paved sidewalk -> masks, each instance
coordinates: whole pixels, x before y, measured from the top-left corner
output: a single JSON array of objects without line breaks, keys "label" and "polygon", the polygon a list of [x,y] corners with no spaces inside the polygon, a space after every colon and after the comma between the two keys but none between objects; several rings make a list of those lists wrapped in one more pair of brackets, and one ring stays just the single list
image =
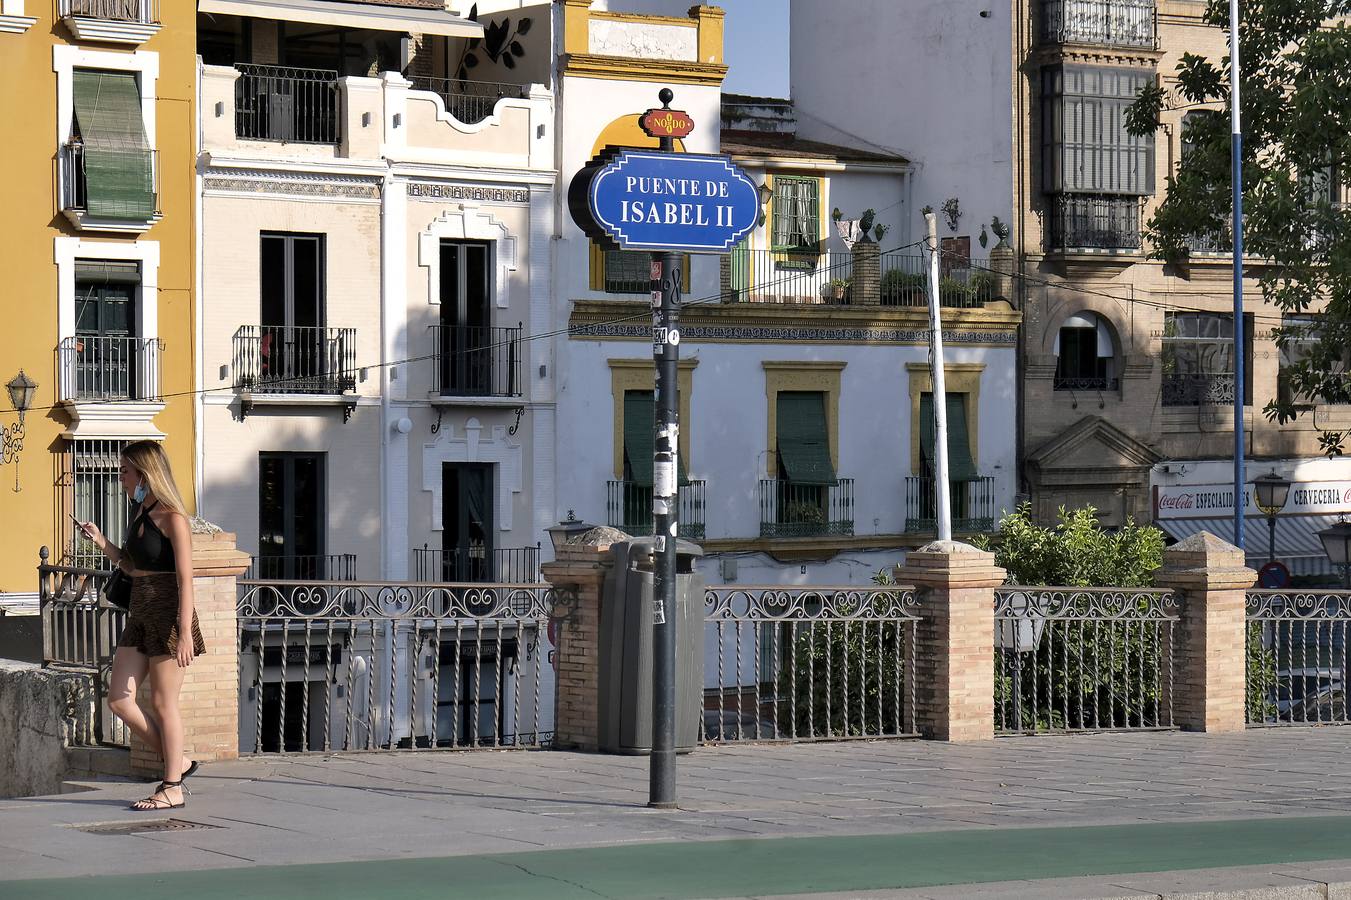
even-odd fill
[{"label": "paved sidewalk", "polygon": [[[148,820],[124,807],[147,791],[143,785],[119,784],[61,797],[0,801],[0,897],[160,895],[235,896],[515,896],[710,897],[888,889],[900,896],[1161,896],[1160,877],[1131,874],[1256,864],[1259,870],[1189,874],[1195,884],[1233,878],[1310,888],[1318,872],[1351,852],[1351,728],[1300,728],[1217,736],[1171,733],[1003,739],[982,744],[950,745],[920,741],[709,747],[681,759],[681,811],[646,810],[646,759],[549,752],[424,752],[257,758],[205,767],[190,783],[196,792],[174,817],[203,827],[127,835],[81,831],[80,826]],[[1029,885],[1032,880],[1087,876],[1097,882]],[[219,871],[146,879],[145,873],[208,869]],[[70,877],[120,873],[132,877],[91,882]]]}]

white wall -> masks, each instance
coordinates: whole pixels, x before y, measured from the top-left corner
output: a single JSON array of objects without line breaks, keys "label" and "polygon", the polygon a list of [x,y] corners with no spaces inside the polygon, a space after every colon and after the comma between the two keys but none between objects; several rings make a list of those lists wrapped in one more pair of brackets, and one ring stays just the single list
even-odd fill
[{"label": "white wall", "polygon": [[1011,4],[980,0],[855,0],[791,0],[791,88],[800,136],[901,154],[918,165],[909,232],[917,239],[925,233],[919,210],[928,204],[939,210],[945,198],[959,197],[963,213],[956,232],[949,230],[940,217],[940,236],[971,235],[973,256],[984,256],[976,240],[981,227],[997,215],[1006,223],[1012,220],[1012,119]]}]

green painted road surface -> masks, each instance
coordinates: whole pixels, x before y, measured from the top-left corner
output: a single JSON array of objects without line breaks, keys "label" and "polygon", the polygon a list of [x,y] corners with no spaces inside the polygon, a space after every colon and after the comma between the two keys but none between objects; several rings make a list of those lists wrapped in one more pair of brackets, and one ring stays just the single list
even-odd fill
[{"label": "green painted road surface", "polygon": [[[0,898],[7,900],[68,900],[72,897],[95,897],[101,900],[236,900],[243,897],[297,900],[399,900],[403,898],[598,898],[715,898],[927,887],[943,885],[1325,861],[1351,856],[1351,815],[1070,828],[983,829],[876,836],[758,839],[624,845],[585,849],[310,865],[261,866],[149,875],[0,881]],[[156,853],[172,853],[171,847],[158,847]]]}]

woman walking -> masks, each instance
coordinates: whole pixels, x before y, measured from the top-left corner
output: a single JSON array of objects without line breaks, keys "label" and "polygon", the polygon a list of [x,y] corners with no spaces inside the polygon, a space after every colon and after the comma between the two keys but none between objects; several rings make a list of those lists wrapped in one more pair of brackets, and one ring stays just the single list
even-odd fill
[{"label": "woman walking", "polygon": [[[179,695],[188,664],[206,650],[194,606],[191,533],[185,509],[163,449],[156,441],[137,441],[124,448],[120,462],[120,483],[136,507],[122,548],[112,545],[94,523],[78,523],[82,532],[111,561],[132,577],[130,611],[113,660],[109,706],[147,746],[159,749],[164,765],[164,780],[152,795],[131,805],[141,811],[178,808],[184,805],[182,780],[196,771],[197,764],[185,758]],[[137,702],[137,690],[148,675],[153,713],[143,710]]]}]

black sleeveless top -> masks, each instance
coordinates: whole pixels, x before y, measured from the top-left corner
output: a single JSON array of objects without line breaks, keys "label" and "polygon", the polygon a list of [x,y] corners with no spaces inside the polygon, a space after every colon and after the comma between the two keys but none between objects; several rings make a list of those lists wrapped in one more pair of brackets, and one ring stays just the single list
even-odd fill
[{"label": "black sleeveless top", "polygon": [[176,564],[174,551],[171,540],[162,533],[148,513],[157,503],[149,507],[139,508],[132,521],[125,544],[124,550],[130,558],[135,569],[144,572],[176,572]]}]

